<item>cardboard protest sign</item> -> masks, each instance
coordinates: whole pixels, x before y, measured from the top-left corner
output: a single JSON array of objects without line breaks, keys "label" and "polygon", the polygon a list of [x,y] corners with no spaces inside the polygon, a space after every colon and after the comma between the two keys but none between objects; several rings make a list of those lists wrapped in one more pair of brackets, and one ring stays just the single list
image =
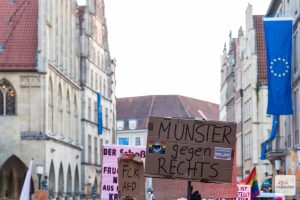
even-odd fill
[{"label": "cardboard protest sign", "polygon": [[149,119],[148,128],[147,151],[145,170],[145,176],[163,178],[180,179],[204,182],[231,183],[232,179],[233,162],[236,132],[236,123],[231,122],[205,121],[189,119],[155,117],[151,116]]},{"label": "cardboard protest sign", "polygon": [[99,199],[112,200],[118,200],[118,159],[122,153],[134,153],[140,156],[144,163],[145,155],[145,148],[143,147],[133,147],[117,145],[103,145],[103,158],[102,171],[101,192],[101,198]]},{"label": "cardboard protest sign", "polygon": [[119,198],[120,200],[132,198],[132,199],[145,200],[145,186],[144,167],[143,162],[139,156],[131,153],[132,154],[125,154],[120,155],[122,156],[118,158],[118,190]]}]

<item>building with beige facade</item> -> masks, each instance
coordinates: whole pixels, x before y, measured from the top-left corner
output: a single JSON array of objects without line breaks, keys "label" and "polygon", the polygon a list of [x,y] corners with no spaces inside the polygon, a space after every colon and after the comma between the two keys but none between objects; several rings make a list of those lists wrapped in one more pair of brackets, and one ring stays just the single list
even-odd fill
[{"label": "building with beige facade", "polygon": [[[252,15],[252,6],[248,5],[246,12],[246,28],[244,32],[241,27],[238,33],[238,38],[229,37],[229,50],[223,50],[221,75],[222,74],[221,100],[223,107],[227,108],[223,119],[236,121],[238,123],[237,136],[237,172],[238,180],[244,178],[251,170],[256,165],[258,182],[260,187],[266,178],[265,173],[271,174],[272,169],[268,162],[260,161],[261,143],[265,141],[271,131],[271,116],[266,115],[267,97],[266,60],[265,55],[265,50],[263,26],[263,15]],[[228,89],[222,89],[226,84]],[[235,107],[231,102],[233,98]],[[267,165],[267,171],[264,170]],[[232,113],[232,107],[234,111]]]},{"label": "building with beige facade", "polygon": [[[273,188],[274,186],[274,178],[276,174],[281,174],[296,175],[296,194],[293,198],[300,199],[300,154],[299,150],[300,144],[300,134],[299,136],[300,125],[299,121],[300,117],[300,94],[299,90],[300,86],[300,54],[299,56],[300,48],[299,40],[300,36],[299,26],[300,6],[299,1],[281,0],[276,1],[272,0],[267,11],[266,16],[271,17],[288,17],[293,18],[293,33],[292,76],[292,88],[293,108],[294,114],[289,116],[279,115],[279,128],[276,139],[272,142],[268,149],[266,153],[266,158],[270,161],[273,166]],[[274,164],[277,163],[277,166]]]},{"label": "building with beige facade", "polygon": [[[92,35],[80,34],[85,28],[81,30],[79,26],[78,6],[76,0],[65,1],[27,0],[10,0],[0,2],[1,11],[0,17],[0,112],[0,198],[18,199],[21,192],[23,182],[30,160],[33,158],[32,191],[39,189],[38,177],[35,169],[36,165],[44,165],[42,180],[47,177],[49,195],[50,199],[60,198],[75,199],[89,195],[85,185],[89,183],[93,186],[100,184],[100,177],[96,178],[101,163],[100,158],[100,146],[102,142],[113,143],[115,130],[114,125],[115,111],[113,66],[110,59],[107,41],[107,32],[105,22],[100,20],[100,16],[104,19],[103,1],[88,1],[88,9],[98,8],[98,19],[94,11],[90,10],[86,24],[89,28],[96,23],[92,30],[97,33],[97,37],[101,37],[101,43]],[[96,129],[97,122],[95,116],[95,96],[96,91],[103,92],[102,108],[104,123],[104,130],[102,136],[98,136]],[[99,65],[96,59],[100,60],[103,55],[103,64]],[[87,39],[88,45],[83,44]]]},{"label": "building with beige facade", "polygon": [[[82,152],[82,179],[81,186],[84,192],[84,196],[88,197],[91,193],[93,197],[99,197],[101,182],[101,166],[102,144],[110,144],[115,143],[115,127],[116,109],[115,86],[115,60],[111,60],[108,44],[108,39],[106,22],[104,14],[104,0],[86,0],[86,6],[79,7],[80,38],[81,52],[80,60],[81,66],[80,72],[81,76],[81,105],[82,109],[81,116],[81,131],[82,145],[84,149]],[[97,93],[101,94],[102,125],[103,127],[102,132],[98,130],[98,106]]]}]

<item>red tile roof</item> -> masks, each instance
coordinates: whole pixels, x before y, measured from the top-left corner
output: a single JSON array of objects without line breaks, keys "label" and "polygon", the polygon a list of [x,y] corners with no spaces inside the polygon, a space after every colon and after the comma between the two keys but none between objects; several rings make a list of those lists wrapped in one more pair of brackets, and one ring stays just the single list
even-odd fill
[{"label": "red tile roof", "polygon": [[210,120],[219,120],[219,105],[217,104],[188,97],[176,95],[154,95],[150,96],[141,96],[135,97],[117,98],[117,120],[125,120],[125,125],[124,129],[127,130],[128,128],[128,119],[134,119],[138,121],[137,129],[147,129],[147,120],[150,115],[154,116],[171,117],[194,118],[198,118]]},{"label": "red tile roof", "polygon": [[37,65],[36,58],[38,38],[37,36],[38,28],[38,0],[1,0],[0,3],[1,12],[0,13],[0,45],[2,48],[0,46],[0,70],[35,70]]},{"label": "red tile roof", "polygon": [[256,33],[256,43],[257,55],[258,73],[258,80],[260,84],[267,84],[267,76],[266,59],[266,55],[265,38],[264,34],[263,15],[254,15],[253,17],[254,25]]}]

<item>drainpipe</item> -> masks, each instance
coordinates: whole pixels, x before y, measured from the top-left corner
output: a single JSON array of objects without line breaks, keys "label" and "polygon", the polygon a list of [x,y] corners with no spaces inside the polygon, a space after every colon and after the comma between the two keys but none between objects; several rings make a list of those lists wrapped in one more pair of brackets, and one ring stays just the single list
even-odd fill
[{"label": "drainpipe", "polygon": [[241,167],[242,173],[242,179],[244,179],[244,166],[243,168],[244,159],[243,152],[244,154],[243,144],[244,140],[243,139],[243,121],[244,123],[243,118],[243,89],[240,89],[241,106],[241,156],[242,162],[240,163],[242,163]]}]

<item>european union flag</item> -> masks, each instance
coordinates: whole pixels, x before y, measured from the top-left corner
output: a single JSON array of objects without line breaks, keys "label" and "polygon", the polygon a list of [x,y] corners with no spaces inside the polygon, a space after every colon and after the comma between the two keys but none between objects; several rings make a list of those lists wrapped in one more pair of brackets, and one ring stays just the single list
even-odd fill
[{"label": "european union flag", "polygon": [[103,128],[102,113],[101,98],[101,94],[99,93],[97,93],[97,99],[98,115],[98,134],[101,135],[102,135]]},{"label": "european union flag", "polygon": [[268,103],[267,114],[280,115],[286,115],[293,114],[292,106],[291,87],[291,75],[292,65],[291,61],[292,49],[292,28],[293,22],[291,18],[264,18],[264,27],[266,44],[267,64],[268,88]]}]

